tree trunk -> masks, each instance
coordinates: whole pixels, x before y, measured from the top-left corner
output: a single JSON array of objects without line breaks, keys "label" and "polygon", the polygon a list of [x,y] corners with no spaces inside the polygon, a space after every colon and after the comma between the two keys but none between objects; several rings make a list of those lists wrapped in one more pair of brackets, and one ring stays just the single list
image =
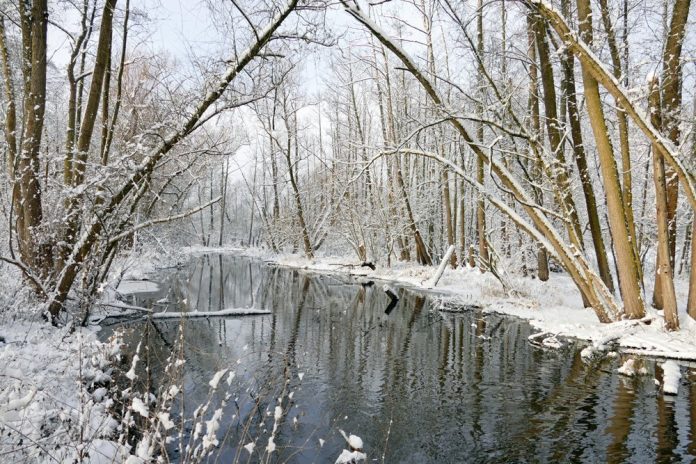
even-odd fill
[{"label": "tree trunk", "polygon": [[[87,100],[75,146],[74,153],[65,155],[73,161],[64,164],[64,168],[69,166],[70,174],[64,173],[64,179],[70,180],[71,184],[67,186],[74,188],[82,184],[85,176],[86,164],[89,154],[93,132],[96,124],[100,101],[104,95],[103,105],[108,105],[108,98],[104,93],[109,91],[106,77],[110,76],[111,52],[113,16],[117,0],[107,0],[103,7],[102,20],[97,45],[97,55],[91,77],[91,81]],[[82,203],[77,195],[71,194],[65,201],[67,213],[65,234],[62,247],[59,251],[59,258],[56,264],[56,274],[59,273],[70,252],[70,245],[75,242],[80,226],[80,207]],[[108,113],[105,113],[104,121],[108,121]],[[106,132],[104,132],[104,142],[106,142]]]},{"label": "tree trunk", "polygon": [[[529,68],[529,105],[531,124],[531,132],[534,137],[541,138],[541,131],[539,101],[538,70],[536,49],[533,26],[534,20],[531,15],[527,15],[528,51],[530,61]],[[549,281],[548,252],[541,244],[534,244],[537,248],[536,256],[537,264],[537,276],[542,281]],[[532,160],[531,179],[534,183],[540,182],[542,170],[541,161],[536,157]],[[539,205],[543,205],[543,191],[536,185],[531,185],[535,200]]]},{"label": "tree trunk", "polygon": [[[688,20],[690,5],[690,0],[675,0],[666,43],[663,54],[662,110],[663,132],[676,147],[680,144],[680,115],[682,99],[682,73],[681,60],[682,48],[685,35],[685,27]],[[669,232],[669,257],[673,270],[675,258],[677,222],[676,217],[679,185],[679,181],[675,172],[671,167],[666,167],[667,199],[667,217]]]},{"label": "tree trunk", "polygon": [[548,44],[546,37],[547,31],[544,19],[537,16],[534,21],[539,67],[541,76],[547,133],[552,152],[555,158],[550,174],[556,185],[557,196],[559,205],[565,216],[566,226],[570,240],[579,250],[584,250],[584,244],[576,207],[573,198],[562,145],[562,137],[556,102],[555,82]]},{"label": "tree trunk", "polygon": [[[665,172],[663,159],[657,150],[653,149],[653,161],[656,207],[656,218],[658,235],[657,244],[657,251],[656,272],[657,276],[655,290],[653,296],[653,305],[660,309],[664,309],[665,325],[668,330],[678,330],[679,326],[677,311],[677,305],[672,272],[669,256],[669,238],[667,214],[667,200]],[[656,78],[649,82],[650,90],[650,97],[651,121],[655,127],[661,127],[659,82]]]},{"label": "tree trunk", "polygon": [[[452,209],[450,196],[449,179],[447,168],[443,168],[442,174],[443,190],[443,199],[448,245],[451,247],[455,245],[454,229]],[[450,260],[450,265],[454,270],[457,266],[457,256],[455,251],[453,250]]]},{"label": "tree trunk", "polygon": [[[562,59],[563,78],[562,83],[563,92],[567,95],[567,109],[572,141],[573,152],[581,181],[592,239],[600,276],[610,291],[614,292],[614,286],[601,227],[596,200],[585,153],[575,86],[574,56],[566,51]],[[567,10],[569,9],[569,0],[563,0],[562,7]]]},{"label": "tree trunk", "polygon": [[[17,218],[21,222],[17,224],[17,230],[23,229],[23,216],[21,213],[21,209],[19,185],[17,181],[17,154],[18,150],[17,131],[16,98],[14,86],[12,78],[13,73],[8,50],[4,25],[4,17],[0,16],[0,56],[2,68],[2,74],[4,78],[4,86],[5,100],[7,104],[5,115],[5,121],[4,134],[7,147],[7,162],[6,169],[7,177],[10,183],[11,191],[11,204],[13,213]],[[12,225],[10,225],[10,232],[12,229]],[[11,240],[9,245],[12,246]]]},{"label": "tree trunk", "polygon": [[[613,147],[609,138],[597,80],[590,72],[587,64],[583,62],[583,79],[588,112],[597,147],[601,172],[605,187],[607,202],[609,223],[614,242],[614,246],[619,277],[619,286],[624,305],[624,313],[630,318],[642,318],[645,313],[644,304],[641,296],[639,264],[634,253],[633,240],[628,230],[626,216],[619,177],[614,155]],[[591,9],[589,0],[577,0],[578,12],[578,22],[582,39],[588,45],[592,43],[592,30]]]},{"label": "tree trunk", "polygon": [[[622,191],[624,204],[624,208],[626,212],[627,224],[630,236],[635,237],[635,224],[633,211],[632,194],[632,172],[630,147],[628,134],[628,121],[626,113],[619,102],[616,113],[618,124],[620,148],[622,164]],[[617,81],[621,79],[623,74],[620,56],[617,44],[616,35],[611,20],[607,0],[599,0],[602,21],[606,34],[613,66],[613,74]],[[638,245],[634,241],[634,253],[638,257]],[[623,45],[628,47],[627,42]],[[623,76],[625,80],[628,77]],[[626,10],[623,14],[627,14]]]},{"label": "tree trunk", "polygon": [[[486,226],[485,205],[482,197],[479,194],[476,204],[476,224],[477,236],[479,247],[479,259],[480,263],[486,263],[483,267],[479,266],[483,273],[490,260],[486,232]],[[476,22],[477,20],[477,52],[481,59],[479,66],[479,77],[482,83],[483,70],[482,68],[484,48],[483,23],[483,0],[478,0]],[[485,181],[484,161],[478,157],[477,162],[477,181],[483,185]],[[480,119],[483,119],[485,93],[481,90],[478,95],[479,101],[477,108],[477,112]],[[484,139],[484,130],[483,123],[477,124],[477,138],[481,143]]]},{"label": "tree trunk", "polygon": [[47,38],[48,10],[46,0],[35,0],[32,5],[30,23],[22,22],[23,38],[30,41],[23,44],[25,51],[30,50],[29,76],[25,83],[24,112],[23,110],[24,128],[22,139],[22,147],[17,160],[17,176],[19,180],[19,186],[21,210],[16,213],[23,216],[17,222],[17,230],[22,260],[38,275],[44,278],[48,275],[50,268],[50,246],[40,242],[38,235],[42,224],[42,194],[39,179],[40,163],[39,159],[42,140],[46,98]]}]

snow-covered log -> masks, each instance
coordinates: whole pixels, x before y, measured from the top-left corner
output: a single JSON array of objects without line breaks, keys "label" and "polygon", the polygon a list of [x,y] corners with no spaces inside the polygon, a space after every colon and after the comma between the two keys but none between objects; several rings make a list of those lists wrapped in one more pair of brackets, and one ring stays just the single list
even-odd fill
[{"label": "snow-covered log", "polygon": [[663,392],[668,395],[677,395],[678,393],[679,385],[681,377],[680,367],[675,361],[671,360],[662,364],[663,374]]},{"label": "snow-covered log", "polygon": [[439,281],[455,249],[455,245],[450,245],[441,262],[434,276],[426,283],[426,287],[431,288],[435,287]]},{"label": "snow-covered log", "polygon": [[152,319],[169,319],[192,318],[226,317],[232,316],[268,315],[272,312],[268,310],[249,308],[233,308],[217,311],[202,311],[180,312],[160,312],[152,314]]}]

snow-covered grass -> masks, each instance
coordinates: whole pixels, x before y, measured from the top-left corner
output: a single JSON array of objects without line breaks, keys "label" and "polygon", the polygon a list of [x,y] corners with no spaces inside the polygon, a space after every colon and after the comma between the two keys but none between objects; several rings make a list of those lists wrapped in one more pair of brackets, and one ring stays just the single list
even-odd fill
[{"label": "snow-covered grass", "polygon": [[[99,327],[76,327],[70,324],[60,328],[54,327],[40,316],[40,302],[36,301],[15,268],[8,266],[0,266],[0,280],[4,283],[0,288],[0,462],[30,462],[42,463],[83,462],[100,463],[125,462],[132,452],[124,432],[124,423],[116,418],[124,411],[118,401],[123,400],[115,383],[116,374],[119,368],[120,346],[117,338],[104,343],[97,338]],[[171,256],[152,252],[120,259],[113,275],[114,285],[124,276],[140,280],[160,263],[171,261]],[[126,409],[138,409],[135,395]]]},{"label": "snow-covered grass", "polygon": [[0,386],[0,455],[5,462],[121,462],[129,450],[117,444],[118,424],[110,412],[114,402],[110,395],[113,368],[112,363],[118,356],[118,344],[98,342],[95,329],[85,328],[69,333],[69,329],[58,329],[44,322],[15,321],[0,325],[0,334],[5,340],[0,345],[0,364],[2,368]]}]

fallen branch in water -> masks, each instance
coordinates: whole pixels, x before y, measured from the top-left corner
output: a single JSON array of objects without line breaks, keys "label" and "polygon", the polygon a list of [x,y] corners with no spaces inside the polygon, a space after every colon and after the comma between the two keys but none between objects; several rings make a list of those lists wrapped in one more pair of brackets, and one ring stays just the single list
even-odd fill
[{"label": "fallen branch in water", "polygon": [[103,306],[111,307],[121,309],[132,310],[150,313],[153,313],[153,310],[151,309],[139,306],[131,305],[123,303],[111,302],[99,302],[98,305]]},{"label": "fallen branch in water", "polygon": [[214,317],[239,316],[264,315],[270,315],[271,311],[262,309],[244,308],[233,308],[217,311],[202,311],[180,312],[161,312],[153,313],[151,317],[154,319],[168,319]]},{"label": "fallen branch in water", "polygon": [[376,265],[372,262],[364,261],[358,264],[346,263],[331,263],[330,265],[336,266],[339,267],[348,267],[352,268],[361,267],[365,267],[369,268],[374,271],[376,270]]},{"label": "fallen branch in water", "polygon": [[621,353],[630,354],[654,358],[671,359],[682,361],[696,361],[696,352],[692,351],[691,352],[685,351],[676,351],[656,350],[637,348],[620,348]]}]

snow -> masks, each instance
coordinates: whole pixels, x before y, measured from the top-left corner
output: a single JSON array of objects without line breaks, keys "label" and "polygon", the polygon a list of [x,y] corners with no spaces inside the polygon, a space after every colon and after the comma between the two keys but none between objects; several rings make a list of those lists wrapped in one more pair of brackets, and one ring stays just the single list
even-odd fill
[{"label": "snow", "polygon": [[32,387],[28,393],[23,397],[11,400],[6,404],[0,407],[0,412],[5,413],[12,411],[23,409],[29,404],[36,394],[37,392],[36,388]]},{"label": "snow", "polygon": [[335,462],[335,464],[351,464],[363,461],[366,461],[367,457],[366,454],[358,451],[350,451],[344,449]]},{"label": "snow", "polygon": [[346,441],[352,450],[363,450],[363,442],[361,438],[355,435],[351,434],[352,435],[347,435],[343,430],[339,429],[340,433]]},{"label": "snow", "polygon": [[625,376],[632,377],[636,374],[635,367],[635,360],[632,358],[630,358],[625,361],[623,365],[617,369],[618,373]]},{"label": "snow", "polygon": [[268,442],[266,449],[266,450],[269,454],[275,451],[276,449],[276,445],[274,441],[274,436],[270,436]]},{"label": "snow", "polygon": [[134,397],[132,401],[132,403],[131,408],[140,415],[145,418],[149,417],[149,411],[147,406],[140,398],[136,397]]},{"label": "snow", "polygon": [[223,369],[216,372],[213,377],[209,382],[210,387],[214,390],[217,389],[219,383],[223,376],[227,371],[227,369]]},{"label": "snow", "polygon": [[171,420],[170,415],[168,412],[160,412],[156,415],[165,430],[169,430],[173,428],[175,425],[173,421]]},{"label": "snow", "polygon": [[662,364],[663,374],[663,393],[670,395],[677,395],[678,393],[679,385],[681,377],[680,367],[675,361],[669,360]]},{"label": "snow", "polygon": [[206,421],[206,434],[203,438],[203,448],[207,450],[208,449],[219,444],[216,435],[219,429],[223,411],[219,407],[214,413],[210,420]]},{"label": "snow", "polygon": [[153,281],[147,280],[124,280],[120,282],[117,288],[118,293],[126,294],[151,293],[158,292],[160,289],[159,284]]},{"label": "snow", "polygon": [[[136,367],[139,360],[139,355],[135,353],[132,360],[132,364],[130,369],[125,375],[129,380],[133,381],[137,376],[135,372]],[[139,342],[137,350],[136,348],[136,353],[139,352],[140,347],[140,343]]]},{"label": "snow", "polygon": [[268,310],[249,308],[232,308],[218,311],[202,311],[180,312],[161,312],[152,314],[152,318],[159,319],[169,319],[215,317],[238,316],[267,315],[273,314]]},{"label": "snow", "polygon": [[[0,364],[2,372],[0,389],[0,462],[74,462],[78,460],[78,449],[91,463],[124,462],[130,451],[129,447],[117,443],[117,422],[110,416],[109,409],[113,403],[108,390],[112,372],[111,363],[119,357],[118,341],[103,343],[97,340],[95,328],[79,328],[70,334],[69,329],[59,329],[21,314],[16,320],[0,323],[0,334],[6,341],[0,345]],[[37,446],[26,446],[33,443]]]}]

